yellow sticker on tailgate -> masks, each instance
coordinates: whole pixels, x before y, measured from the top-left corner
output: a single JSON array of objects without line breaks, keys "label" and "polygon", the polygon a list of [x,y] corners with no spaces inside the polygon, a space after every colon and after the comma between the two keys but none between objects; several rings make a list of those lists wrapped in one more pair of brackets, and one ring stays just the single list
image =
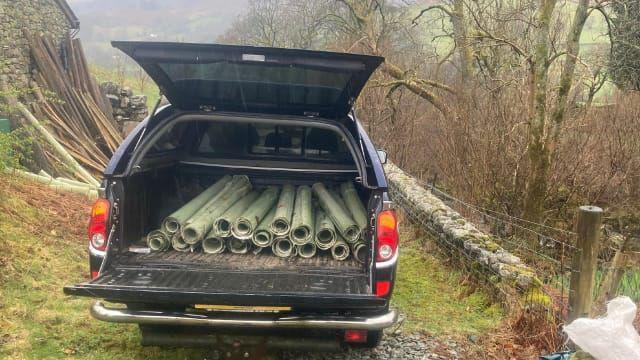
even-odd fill
[{"label": "yellow sticker on tailgate", "polygon": [[196,309],[212,311],[227,311],[250,312],[277,312],[290,311],[292,307],[284,306],[245,306],[223,305],[197,304],[193,306]]}]

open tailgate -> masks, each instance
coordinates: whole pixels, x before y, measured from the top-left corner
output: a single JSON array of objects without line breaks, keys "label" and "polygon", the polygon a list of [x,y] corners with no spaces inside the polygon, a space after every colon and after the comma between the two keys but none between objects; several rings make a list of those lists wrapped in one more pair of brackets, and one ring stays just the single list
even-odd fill
[{"label": "open tailgate", "polygon": [[172,304],[189,306],[198,305],[271,306],[287,306],[296,309],[333,309],[337,310],[362,309],[380,309],[385,307],[385,299],[369,294],[366,274],[334,274],[302,272],[236,271],[229,272],[209,271],[200,269],[152,268],[116,267],[108,270],[92,281],[64,287],[65,294],[98,298],[116,302],[136,302],[160,304]]}]

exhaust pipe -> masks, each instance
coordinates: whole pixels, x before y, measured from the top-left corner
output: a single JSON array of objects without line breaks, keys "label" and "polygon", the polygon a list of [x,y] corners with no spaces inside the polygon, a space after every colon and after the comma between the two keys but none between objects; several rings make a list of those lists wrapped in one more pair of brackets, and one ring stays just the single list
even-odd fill
[{"label": "exhaust pipe", "polygon": [[276,238],[272,246],[272,251],[276,256],[285,258],[292,255],[294,249],[294,245],[289,238],[284,237],[280,238]]},{"label": "exhaust pipe", "polygon": [[315,243],[311,242],[305,244],[296,246],[297,252],[298,255],[303,258],[311,258],[315,255],[317,251],[317,247]]},{"label": "exhaust pipe", "polygon": [[239,254],[246,254],[249,250],[249,246],[250,242],[246,240],[235,238],[230,238],[229,237],[227,246],[232,253]]},{"label": "exhaust pipe", "polygon": [[214,254],[218,254],[224,252],[226,247],[226,243],[224,238],[213,236],[211,236],[204,239],[202,243],[202,248],[205,253]]}]

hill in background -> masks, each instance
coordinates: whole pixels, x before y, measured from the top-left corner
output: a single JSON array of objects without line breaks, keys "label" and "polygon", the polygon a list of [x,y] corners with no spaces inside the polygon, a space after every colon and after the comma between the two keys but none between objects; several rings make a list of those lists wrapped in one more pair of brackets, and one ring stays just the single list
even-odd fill
[{"label": "hill in background", "polygon": [[214,42],[246,8],[248,0],[226,1],[222,0],[67,0],[81,22],[79,36],[82,40],[89,62],[107,67],[113,67],[116,60],[114,56],[122,55],[109,44],[111,40],[181,41],[188,42]]}]

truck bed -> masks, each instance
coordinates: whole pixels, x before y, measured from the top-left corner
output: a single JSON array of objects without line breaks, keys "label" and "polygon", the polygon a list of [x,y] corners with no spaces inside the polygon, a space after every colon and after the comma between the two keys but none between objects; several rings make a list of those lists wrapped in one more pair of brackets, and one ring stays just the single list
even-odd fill
[{"label": "truck bed", "polygon": [[118,255],[114,264],[119,267],[130,267],[175,268],[188,267],[192,269],[205,268],[212,271],[220,270],[237,271],[284,272],[288,271],[310,273],[314,272],[325,274],[336,273],[354,275],[366,275],[362,265],[351,257],[344,261],[338,261],[334,259],[326,252],[319,252],[317,256],[308,259],[297,257],[281,258],[273,255],[269,250],[256,254],[238,254],[226,252],[219,254],[210,254],[202,252],[180,252],[176,251],[152,252],[147,254],[131,253]]}]

